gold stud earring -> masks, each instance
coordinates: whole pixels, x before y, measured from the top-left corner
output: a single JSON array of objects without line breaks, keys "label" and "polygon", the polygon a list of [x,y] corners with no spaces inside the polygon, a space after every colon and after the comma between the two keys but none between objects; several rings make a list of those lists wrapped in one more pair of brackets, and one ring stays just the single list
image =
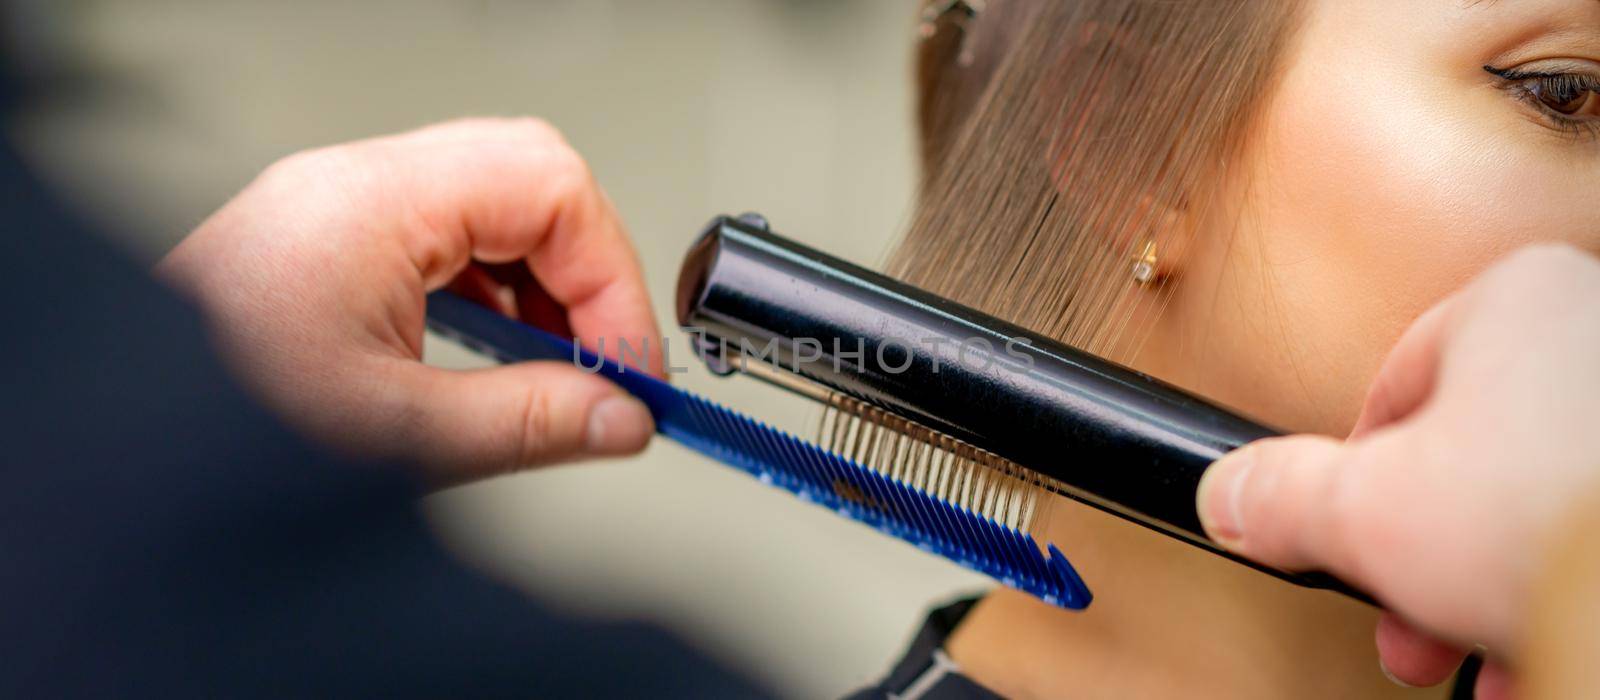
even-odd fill
[{"label": "gold stud earring", "polygon": [[1154,239],[1146,242],[1140,254],[1135,260],[1132,270],[1133,279],[1141,286],[1150,284],[1156,278],[1156,267],[1158,260],[1156,253],[1156,245]]}]

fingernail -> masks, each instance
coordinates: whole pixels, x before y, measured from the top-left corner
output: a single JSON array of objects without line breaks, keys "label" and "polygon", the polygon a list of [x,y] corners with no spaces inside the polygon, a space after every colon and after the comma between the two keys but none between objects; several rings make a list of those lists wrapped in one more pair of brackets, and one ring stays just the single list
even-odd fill
[{"label": "fingernail", "polygon": [[1380,669],[1385,677],[1391,682],[1399,687],[1408,688],[1415,687],[1401,680],[1390,671],[1380,656],[1379,661]]},{"label": "fingernail", "polygon": [[641,402],[631,396],[621,395],[604,399],[594,406],[590,414],[586,438],[588,450],[595,454],[610,455],[631,454],[643,448],[653,432],[653,422],[647,407]]},{"label": "fingernail", "polygon": [[1197,509],[1203,526],[1212,539],[1225,547],[1233,548],[1243,536],[1243,525],[1240,513],[1240,493],[1254,461],[1253,450],[1241,449],[1228,454],[1211,466],[1203,476],[1197,491]]}]

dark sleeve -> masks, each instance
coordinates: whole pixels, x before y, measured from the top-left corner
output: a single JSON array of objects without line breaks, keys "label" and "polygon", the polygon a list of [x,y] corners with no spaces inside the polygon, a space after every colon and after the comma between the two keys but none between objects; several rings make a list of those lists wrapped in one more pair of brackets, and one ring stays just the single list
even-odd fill
[{"label": "dark sleeve", "polygon": [[212,357],[195,314],[107,246],[84,234],[28,179],[10,153],[0,150],[0,311],[5,334],[0,353],[0,697],[582,696],[731,697],[754,695],[751,685],[723,672],[659,629],[640,624],[602,624],[559,617],[458,566],[431,538],[415,507],[416,488],[391,466],[345,464],[312,450],[251,404]]}]

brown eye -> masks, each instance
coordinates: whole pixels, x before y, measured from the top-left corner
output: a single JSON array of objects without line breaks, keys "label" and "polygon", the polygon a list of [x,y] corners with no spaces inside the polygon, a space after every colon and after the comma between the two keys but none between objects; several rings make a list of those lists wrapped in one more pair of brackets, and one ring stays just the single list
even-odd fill
[{"label": "brown eye", "polygon": [[1600,92],[1586,84],[1576,75],[1556,75],[1536,79],[1528,88],[1531,95],[1545,107],[1562,115],[1580,117],[1600,116]]}]

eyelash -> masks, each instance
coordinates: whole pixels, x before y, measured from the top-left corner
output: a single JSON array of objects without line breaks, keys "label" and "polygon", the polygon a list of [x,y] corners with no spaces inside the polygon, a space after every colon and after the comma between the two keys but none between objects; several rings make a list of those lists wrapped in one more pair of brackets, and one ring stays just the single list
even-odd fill
[{"label": "eyelash", "polygon": [[1503,87],[1512,91],[1518,99],[1530,105],[1555,127],[1566,133],[1576,136],[1588,136],[1600,139],[1600,120],[1575,118],[1551,109],[1539,96],[1551,94],[1566,94],[1581,95],[1585,92],[1593,92],[1600,96],[1600,78],[1583,73],[1524,71],[1513,69],[1502,69],[1486,65],[1484,70],[1504,81]]}]

